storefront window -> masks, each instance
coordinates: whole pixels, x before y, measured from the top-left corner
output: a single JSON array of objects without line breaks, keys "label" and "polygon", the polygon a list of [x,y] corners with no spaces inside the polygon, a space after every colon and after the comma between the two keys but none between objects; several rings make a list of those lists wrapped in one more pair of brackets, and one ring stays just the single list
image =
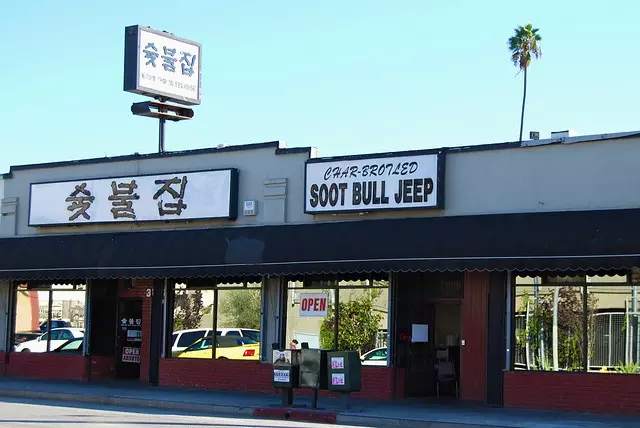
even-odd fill
[{"label": "storefront window", "polygon": [[174,290],[172,331],[171,338],[171,355],[176,358],[219,359],[229,359],[251,361],[257,361],[260,357],[261,282],[254,281],[236,282],[221,282],[213,280],[175,281]]},{"label": "storefront window", "polygon": [[85,332],[85,317],[86,285],[77,283],[61,284],[55,284],[39,282],[23,282],[16,285],[15,314],[15,325],[13,337],[13,352],[36,353],[53,352],[68,353],[69,349],[73,348],[75,353],[82,355]]},{"label": "storefront window", "polygon": [[589,295],[595,303],[595,309],[590,327],[593,329],[589,337],[591,342],[589,360],[589,370],[600,372],[638,373],[640,358],[640,339],[639,318],[640,310],[638,298],[638,284],[620,283],[616,284],[605,280],[610,278],[597,278],[593,281],[588,281],[587,287]]},{"label": "storefront window", "polygon": [[604,276],[537,277],[517,277],[515,292],[515,369],[534,370],[638,373],[638,356],[640,352],[640,332],[638,328],[638,303],[636,286],[628,282],[625,274]]},{"label": "storefront window", "polygon": [[297,343],[298,349],[305,342],[309,347],[330,350],[357,350],[363,358],[363,364],[380,365],[387,365],[386,348],[387,344],[388,302],[388,281],[381,279],[368,279],[364,280],[342,279],[333,280],[321,278],[302,281],[292,281],[288,283],[287,325],[286,340],[288,344]]}]

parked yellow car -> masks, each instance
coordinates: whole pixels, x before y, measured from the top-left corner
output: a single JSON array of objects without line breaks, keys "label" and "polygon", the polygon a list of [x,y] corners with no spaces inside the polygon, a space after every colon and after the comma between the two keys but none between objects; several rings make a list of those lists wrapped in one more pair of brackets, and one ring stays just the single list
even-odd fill
[{"label": "parked yellow car", "polygon": [[[246,337],[224,336],[216,336],[216,359],[245,360],[259,360],[260,356],[260,343]],[[212,359],[212,336],[207,336],[198,340],[176,356],[179,358],[187,358]]]}]

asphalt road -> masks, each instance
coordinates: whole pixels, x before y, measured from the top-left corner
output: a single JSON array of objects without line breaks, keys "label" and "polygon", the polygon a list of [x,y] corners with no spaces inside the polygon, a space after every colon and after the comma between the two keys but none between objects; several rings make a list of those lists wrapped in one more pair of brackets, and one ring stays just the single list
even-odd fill
[{"label": "asphalt road", "polygon": [[[138,428],[149,427],[157,428],[172,427],[241,428],[284,427],[309,428],[322,427],[327,425],[321,424],[286,421],[280,421],[224,416],[191,415],[174,411],[169,411],[83,404],[75,404],[61,402],[6,398],[0,398],[0,428],[27,427],[66,428],[73,426],[92,428],[134,427]],[[335,428],[341,425],[330,425]]]}]

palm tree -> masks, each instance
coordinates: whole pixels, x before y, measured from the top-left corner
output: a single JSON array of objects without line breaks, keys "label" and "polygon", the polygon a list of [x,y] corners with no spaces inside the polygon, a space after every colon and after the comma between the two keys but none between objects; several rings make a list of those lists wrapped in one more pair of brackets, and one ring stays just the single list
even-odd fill
[{"label": "palm tree", "polygon": [[539,59],[542,55],[539,44],[542,38],[538,33],[539,29],[533,28],[530,23],[525,26],[518,26],[515,30],[515,35],[509,38],[508,42],[508,46],[511,53],[511,59],[515,66],[519,67],[519,71],[524,71],[524,85],[522,107],[519,140],[521,143],[522,137],[527,85],[527,70],[533,57]]}]

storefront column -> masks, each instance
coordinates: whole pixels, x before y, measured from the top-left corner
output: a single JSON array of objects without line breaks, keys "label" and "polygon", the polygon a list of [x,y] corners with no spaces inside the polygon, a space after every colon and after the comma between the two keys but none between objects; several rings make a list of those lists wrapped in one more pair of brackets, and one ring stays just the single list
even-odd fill
[{"label": "storefront column", "polygon": [[261,336],[261,361],[271,361],[271,343],[280,343],[281,337],[281,317],[280,313],[283,289],[282,284],[282,278],[278,277],[266,277],[263,281],[262,297]]},{"label": "storefront column", "polygon": [[487,342],[487,363],[486,370],[487,374],[486,389],[486,404],[493,406],[503,406],[503,371],[505,366],[505,362],[506,333],[507,291],[509,288],[509,275],[505,272],[491,272],[488,293],[488,323],[487,327],[488,331]]},{"label": "storefront column", "polygon": [[166,327],[163,323],[163,307],[166,279],[154,279],[153,284],[151,302],[150,327],[149,341],[150,345],[149,352],[149,383],[155,386],[159,384],[159,374],[160,360],[162,352],[163,340],[163,335]]},{"label": "storefront column", "polygon": [[11,323],[10,320],[10,306],[9,302],[10,294],[10,282],[6,281],[0,281],[0,375],[5,375],[6,369],[6,357],[11,345],[9,342],[11,336],[11,332],[9,331]]}]

